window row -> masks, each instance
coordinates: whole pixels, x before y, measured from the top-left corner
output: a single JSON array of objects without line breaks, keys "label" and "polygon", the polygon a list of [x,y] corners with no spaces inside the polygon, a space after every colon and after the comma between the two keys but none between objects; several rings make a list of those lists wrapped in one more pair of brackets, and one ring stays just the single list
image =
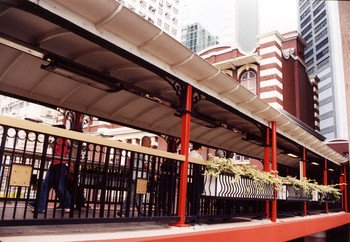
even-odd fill
[{"label": "window row", "polygon": [[301,22],[310,12],[310,8],[308,8],[302,15],[301,13],[300,20]]},{"label": "window row", "polygon": [[317,24],[320,20],[326,16],[326,10],[323,11],[323,12],[314,19],[314,24]]}]

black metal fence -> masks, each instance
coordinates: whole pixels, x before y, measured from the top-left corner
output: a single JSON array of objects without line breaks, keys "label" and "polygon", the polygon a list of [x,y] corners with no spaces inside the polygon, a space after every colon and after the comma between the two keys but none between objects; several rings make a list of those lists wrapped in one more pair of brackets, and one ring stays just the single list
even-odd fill
[{"label": "black metal fence", "polygon": [[[181,160],[178,156],[120,143],[98,139],[84,134],[74,135],[72,131],[62,132],[66,135],[57,136],[59,129],[43,132],[37,129],[24,128],[7,124],[0,124],[0,225],[19,225],[36,224],[110,222],[164,220],[171,222],[178,219],[177,203],[178,199]],[[187,208],[186,214],[188,222],[215,218],[248,217],[263,218],[266,214],[264,201],[273,199],[274,190],[272,186],[243,177],[237,182],[231,174],[223,174],[217,177],[204,176],[204,165],[190,163],[188,171]],[[313,201],[311,196],[292,186],[286,186],[284,195],[279,194],[278,205],[278,214],[302,215],[304,201],[307,201],[309,210],[325,210],[325,202]],[[330,211],[341,210],[341,201],[335,202],[328,198]]]},{"label": "black metal fence", "polygon": [[[121,148],[69,138],[46,134],[0,124],[0,225],[14,225],[55,223],[106,222],[148,220],[159,220],[164,219],[173,221],[177,219],[177,207],[180,161],[152,154],[148,154],[125,148]],[[48,180],[48,173],[52,175]]]}]

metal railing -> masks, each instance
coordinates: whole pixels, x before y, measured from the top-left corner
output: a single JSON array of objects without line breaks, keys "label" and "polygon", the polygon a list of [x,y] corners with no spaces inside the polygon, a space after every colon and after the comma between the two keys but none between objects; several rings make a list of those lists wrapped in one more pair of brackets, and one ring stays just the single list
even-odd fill
[{"label": "metal railing", "polygon": [[[165,220],[173,221],[177,220],[177,206],[180,163],[183,161],[183,156],[127,144],[102,138],[60,129],[21,120],[14,120],[1,117],[0,126],[0,225],[17,225],[54,223],[107,222],[130,221]],[[44,181],[50,167],[67,170],[62,177],[47,183],[52,189],[46,194],[47,200],[44,205],[45,211],[40,208],[39,203]],[[56,150],[59,139],[68,147],[57,155]],[[64,182],[65,190],[60,193],[59,185],[60,181]],[[66,206],[69,202],[62,202],[70,196],[70,207]],[[66,208],[60,210],[60,205]]]},{"label": "metal railing", "polygon": [[[0,116],[0,225],[21,225],[36,224],[110,222],[165,220],[171,222],[178,219],[177,207],[180,176],[180,167],[184,157],[179,155],[123,143],[107,139],[20,120],[9,119]],[[205,164],[190,162],[188,170],[187,199],[186,214],[188,222],[213,218],[252,217],[261,218],[265,216],[265,200],[273,200],[273,186],[244,177],[236,181],[232,174],[222,174],[217,177],[204,176]],[[325,210],[324,203],[299,189],[286,184],[284,193],[278,192],[278,213],[302,215],[304,201],[308,202],[308,207],[313,210]],[[39,206],[40,197],[45,183],[45,178],[54,163],[65,172],[63,176],[50,185],[52,189],[46,194],[45,211]],[[330,210],[341,210],[341,202],[333,202],[334,198],[328,197],[322,200],[328,201]],[[63,181],[65,189],[59,190],[59,181]],[[59,147],[59,143],[65,145]]]}]

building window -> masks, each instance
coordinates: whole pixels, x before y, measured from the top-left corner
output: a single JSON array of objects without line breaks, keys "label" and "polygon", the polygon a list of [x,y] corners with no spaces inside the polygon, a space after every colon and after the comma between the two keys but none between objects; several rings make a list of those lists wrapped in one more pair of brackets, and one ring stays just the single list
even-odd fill
[{"label": "building window", "polygon": [[170,25],[166,23],[164,24],[165,30],[169,30],[170,29]]},{"label": "building window", "polygon": [[308,57],[312,56],[313,52],[313,49],[310,50],[310,51],[305,54],[305,59],[310,58]]},{"label": "building window", "polygon": [[321,39],[326,35],[327,35],[328,32],[327,29],[324,29],[322,32],[315,37],[315,42],[319,41]]},{"label": "building window", "polygon": [[315,69],[313,66],[311,69],[307,70],[308,75],[314,74]]},{"label": "building window", "polygon": [[310,8],[308,8],[300,17],[300,21],[302,21],[310,12]]},{"label": "building window", "polygon": [[306,49],[311,47],[313,43],[312,41],[311,41],[307,43],[306,48]]},{"label": "building window", "polygon": [[177,34],[177,30],[174,28],[173,27],[171,31],[173,35],[176,35]]},{"label": "building window", "polygon": [[146,2],[142,0],[140,2],[141,7],[146,8]]},{"label": "building window", "polygon": [[154,20],[152,18],[148,17],[148,19],[147,19],[150,23],[154,24]]},{"label": "building window", "polygon": [[318,60],[324,56],[325,55],[329,53],[329,47],[326,48],[316,55],[316,60]]},{"label": "building window", "polygon": [[319,13],[322,9],[323,8],[325,7],[325,2],[324,2],[313,11],[313,15],[316,16],[318,12]]},{"label": "building window", "polygon": [[311,16],[308,16],[301,24],[301,28],[303,28],[306,24],[310,22],[311,18]]},{"label": "building window", "polygon": [[315,33],[319,32],[325,25],[326,27],[327,22],[326,18],[324,21],[317,26],[316,27],[314,31],[315,31]]},{"label": "building window", "polygon": [[325,39],[320,42],[320,43],[316,45],[316,51],[317,51],[323,47],[328,43],[328,38],[325,38]]},{"label": "building window", "polygon": [[311,32],[304,38],[306,40],[304,41],[308,41],[311,37],[312,39],[312,33]]},{"label": "building window", "polygon": [[307,63],[306,61],[306,66],[308,67],[314,63],[314,59],[309,60]]},{"label": "building window", "polygon": [[322,0],[316,0],[318,1],[314,1],[312,5],[314,9],[316,6],[318,5],[316,4],[323,3],[324,3],[324,0],[320,1]]},{"label": "building window", "polygon": [[249,71],[244,72],[241,77],[240,80],[241,85],[248,89],[250,91],[254,94],[256,94],[256,75],[253,71],[249,70]]},{"label": "building window", "polygon": [[319,70],[323,67],[329,63],[329,57],[326,58],[319,63],[317,65],[317,69]]},{"label": "building window", "polygon": [[178,22],[177,18],[174,17],[173,16],[172,21],[176,26]]},{"label": "building window", "polygon": [[324,10],[319,16],[314,19],[314,24],[317,24],[326,14],[326,10]]},{"label": "building window", "polygon": [[153,6],[149,6],[149,11],[154,14],[156,10]]},{"label": "building window", "polygon": [[303,29],[301,33],[302,35],[303,36],[310,30],[312,26],[311,27],[311,22],[304,30]]},{"label": "building window", "polygon": [[173,13],[176,14],[178,14],[178,9],[174,7],[173,9]]}]

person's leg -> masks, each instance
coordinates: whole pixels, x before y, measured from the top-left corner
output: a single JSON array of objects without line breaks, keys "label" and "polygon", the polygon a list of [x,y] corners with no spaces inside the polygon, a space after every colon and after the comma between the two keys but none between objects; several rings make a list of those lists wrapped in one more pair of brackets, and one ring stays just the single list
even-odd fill
[{"label": "person's leg", "polygon": [[127,208],[127,201],[129,198],[130,200],[130,206],[129,211],[131,211],[134,206],[135,196],[135,180],[132,180],[130,186],[130,190],[127,192],[130,193],[130,194],[131,195],[127,194],[126,199],[125,201],[123,201],[121,209],[121,214],[128,214],[126,210]]},{"label": "person's leg", "polygon": [[66,190],[66,180],[67,166],[64,164],[60,165],[59,164],[57,171],[58,189],[58,198],[61,206],[62,205],[65,209],[70,208],[71,201],[71,197],[69,192],[67,188]]},{"label": "person's leg", "polygon": [[38,212],[42,212],[45,211],[47,205],[47,201],[48,193],[52,186],[53,172],[53,167],[51,164],[48,170],[42,183],[40,195],[39,199]]}]

